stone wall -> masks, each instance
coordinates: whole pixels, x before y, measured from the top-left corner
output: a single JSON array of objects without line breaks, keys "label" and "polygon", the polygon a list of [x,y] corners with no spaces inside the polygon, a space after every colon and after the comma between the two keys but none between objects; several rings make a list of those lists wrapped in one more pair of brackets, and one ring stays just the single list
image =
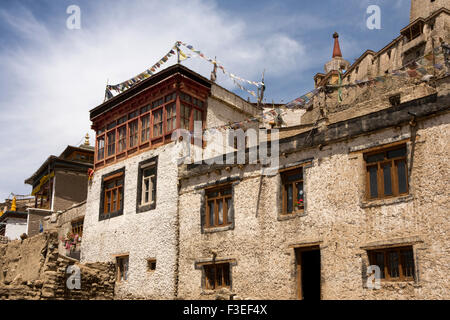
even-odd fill
[{"label": "stone wall", "polygon": [[[46,232],[22,241],[13,241],[6,245],[0,245],[0,299],[20,300],[25,299],[35,300],[90,299],[114,299],[115,272],[115,265],[106,263],[81,264],[72,259],[62,256],[58,254],[58,234]],[[69,290],[66,285],[67,279],[70,275],[65,272],[70,264],[79,268],[81,277],[81,289]]]},{"label": "stone wall", "polygon": [[[322,131],[325,138],[340,137],[339,141],[318,147],[314,136],[319,133],[312,134],[310,148],[301,147],[304,137],[280,144],[280,153],[287,152],[279,158],[281,168],[293,167],[304,161],[312,161],[305,169],[306,208],[304,213],[287,218],[280,216],[281,175],[261,176],[260,166],[250,165],[219,171],[207,166],[193,166],[183,177],[180,194],[180,236],[179,299],[214,299],[217,293],[202,288],[203,275],[198,263],[231,261],[231,290],[235,295],[257,299],[295,299],[297,295],[295,248],[313,246],[319,247],[321,256],[321,291],[323,299],[450,299],[449,223],[448,218],[450,194],[448,190],[450,137],[450,115],[448,111],[448,99],[442,99],[434,105],[447,106],[447,113],[429,116],[418,122],[416,128],[406,124],[387,126],[383,129],[370,130],[369,125],[381,124],[374,118],[360,125],[351,121],[340,123],[344,127],[367,132],[349,137],[337,128]],[[407,143],[409,176],[409,195],[385,201],[365,202],[365,169],[363,155],[368,149],[401,141]],[[396,282],[383,282],[380,290],[367,290],[365,269],[368,265],[367,248],[409,245],[413,247],[416,272],[414,281]],[[201,214],[205,187],[215,182],[222,183],[233,179],[234,228],[210,233],[201,231]],[[431,110],[432,106],[417,104],[413,111]],[[391,110],[389,119],[399,119]],[[400,112],[407,113],[406,104]]]},{"label": "stone wall", "polygon": [[[89,187],[81,250],[81,262],[115,262],[116,256],[121,255],[129,255],[129,261],[128,280],[116,285],[116,298],[127,298],[168,299],[174,298],[175,290],[176,260],[176,222],[178,193],[177,188],[177,166],[174,155],[174,142],[156,149],[147,151],[113,165],[97,170]],[[102,176],[125,167],[124,198],[124,206],[122,215],[101,221],[99,219]],[[140,162],[154,157],[158,155],[156,205],[154,209],[137,213],[138,170]],[[149,271],[147,265],[147,259],[157,259],[156,270]]]},{"label": "stone wall", "polygon": [[450,4],[448,0],[411,0],[410,21],[411,23],[415,20],[420,17],[425,18],[441,7],[445,7],[449,8]]}]

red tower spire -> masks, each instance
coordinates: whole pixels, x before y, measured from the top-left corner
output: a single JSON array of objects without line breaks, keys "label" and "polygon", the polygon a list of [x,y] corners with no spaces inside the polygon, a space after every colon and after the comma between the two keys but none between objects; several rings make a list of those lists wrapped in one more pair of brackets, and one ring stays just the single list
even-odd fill
[{"label": "red tower spire", "polygon": [[342,57],[342,53],[340,47],[339,40],[339,35],[336,31],[333,35],[334,40],[335,38],[333,53],[333,58],[338,57]]}]

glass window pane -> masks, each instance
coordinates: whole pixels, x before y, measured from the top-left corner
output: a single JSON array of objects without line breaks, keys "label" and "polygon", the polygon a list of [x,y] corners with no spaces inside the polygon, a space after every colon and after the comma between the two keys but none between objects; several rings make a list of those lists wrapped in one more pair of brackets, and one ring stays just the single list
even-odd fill
[{"label": "glass window pane", "polygon": [[375,166],[373,166],[368,168],[369,172],[369,177],[370,181],[369,185],[370,191],[370,197],[373,198],[377,198],[378,196],[378,191],[377,172],[377,167]]},{"label": "glass window pane", "polygon": [[292,213],[293,211],[293,185],[291,184],[287,184],[286,186],[285,184],[286,191],[287,209],[287,213]]},{"label": "glass window pane", "polygon": [[391,278],[395,278],[399,277],[399,261],[398,252],[396,251],[392,251],[388,252],[388,268],[389,274]]},{"label": "glass window pane", "polygon": [[389,163],[387,164],[383,164],[383,173],[384,189],[384,193],[386,196],[393,195],[392,190],[391,171],[391,164]]},{"label": "glass window pane", "polygon": [[223,269],[221,265],[217,265],[217,272],[216,277],[217,285],[218,287],[222,287],[223,285],[222,281],[223,275]]},{"label": "glass window pane", "polygon": [[225,264],[223,269],[225,270],[223,270],[224,276],[224,286],[230,286],[230,273],[229,275],[230,271],[229,264]]},{"label": "glass window pane", "polygon": [[384,257],[384,253],[380,252],[376,252],[375,255],[375,264],[380,268],[381,274],[381,278],[383,279],[385,278],[384,269],[385,271]]},{"label": "glass window pane", "polygon": [[116,206],[117,204],[117,189],[114,189],[112,193],[113,194],[112,199],[112,210],[113,212],[117,210]]},{"label": "glass window pane", "polygon": [[406,250],[402,250],[401,252],[402,258],[402,263],[403,275],[406,277],[414,277],[414,266],[413,251],[410,249]]},{"label": "glass window pane", "polygon": [[152,201],[155,201],[156,197],[156,176],[154,176],[151,178],[152,184],[152,191],[151,189],[152,195]]},{"label": "glass window pane", "polygon": [[106,194],[107,198],[107,205],[106,212],[111,212],[111,192],[107,192]]},{"label": "glass window pane", "polygon": [[380,154],[371,155],[366,157],[366,161],[367,163],[371,163],[384,160],[384,153],[378,153]]},{"label": "glass window pane", "polygon": [[214,219],[215,205],[214,201],[210,201],[208,204],[209,211],[207,217],[208,220],[209,218],[209,226],[214,226]]},{"label": "glass window pane", "polygon": [[400,194],[408,192],[407,191],[407,180],[406,165],[405,161],[397,161],[398,184]]},{"label": "glass window pane", "polygon": [[390,159],[399,157],[403,157],[406,156],[406,147],[402,147],[402,148],[394,150],[388,151],[387,154],[387,158]]},{"label": "glass window pane", "polygon": [[218,217],[219,221],[219,225],[222,225],[223,223],[223,202],[224,201],[220,200],[218,202],[218,209],[219,219]]},{"label": "glass window pane", "polygon": [[297,182],[296,185],[297,192],[296,199],[296,205],[298,209],[300,209],[304,207],[304,197],[303,186],[303,182]]}]

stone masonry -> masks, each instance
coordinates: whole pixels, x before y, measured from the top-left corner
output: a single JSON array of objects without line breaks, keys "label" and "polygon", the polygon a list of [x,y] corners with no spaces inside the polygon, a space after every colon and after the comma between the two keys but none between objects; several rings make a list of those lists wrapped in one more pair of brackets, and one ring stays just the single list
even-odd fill
[{"label": "stone masonry", "polygon": [[[58,254],[58,233],[47,233],[47,232],[21,241],[13,241],[6,245],[0,245],[0,299],[19,300],[69,300],[114,299],[115,265],[110,263],[81,264],[74,260]],[[81,289],[68,290],[66,283],[70,275],[65,272],[70,265],[74,265],[79,268],[81,277]]]}]

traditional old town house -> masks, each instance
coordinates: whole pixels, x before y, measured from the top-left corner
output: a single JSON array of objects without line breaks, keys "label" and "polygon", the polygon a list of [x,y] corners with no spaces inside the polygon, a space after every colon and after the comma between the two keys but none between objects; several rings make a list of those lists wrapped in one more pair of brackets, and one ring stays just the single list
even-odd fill
[{"label": "traditional old town house", "polygon": [[178,299],[214,299],[218,292],[227,292],[240,298],[273,299],[448,299],[450,290],[448,281],[449,265],[449,213],[448,167],[450,132],[450,89],[448,45],[450,38],[449,1],[412,0],[411,22],[394,42],[378,52],[368,51],[351,66],[342,57],[337,33],[334,37],[333,59],[325,65],[325,73],[315,76],[316,87],[321,88],[307,108],[298,125],[279,129],[279,169],[273,174],[264,174],[264,164],[189,164],[180,166]]},{"label": "traditional old town house", "polygon": [[89,136],[86,135],[85,143],[79,146],[69,146],[58,156],[50,156],[32,176],[24,182],[33,186],[32,194],[35,198],[35,203],[33,207],[28,209],[27,234],[30,237],[48,229],[57,229],[61,238],[60,253],[79,259],[85,209],[84,205],[86,200],[89,176],[89,170],[93,170],[94,154],[94,147],[89,145]]},{"label": "traditional old town house", "polygon": [[[248,118],[257,114],[261,108],[246,101],[180,64],[176,64],[142,81],[90,111],[92,127],[97,133],[95,156],[95,173],[89,186],[82,246],[81,262],[112,261],[117,264],[116,296],[120,298],[138,298],[171,299],[177,296],[178,277],[177,260],[179,250],[178,229],[179,218],[178,177],[178,145],[171,136],[177,129],[194,130],[194,122],[200,125],[200,131]],[[203,145],[200,137],[200,150]]]}]

